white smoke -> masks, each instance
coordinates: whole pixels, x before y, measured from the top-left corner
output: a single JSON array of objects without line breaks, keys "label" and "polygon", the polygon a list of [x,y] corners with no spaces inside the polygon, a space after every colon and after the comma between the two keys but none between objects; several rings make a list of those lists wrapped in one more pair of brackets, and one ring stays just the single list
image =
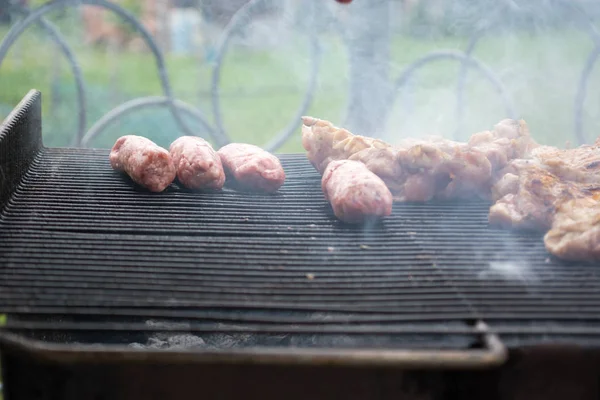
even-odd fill
[{"label": "white smoke", "polygon": [[533,284],[538,282],[538,277],[532,270],[530,265],[522,262],[506,261],[507,262],[495,261],[489,263],[488,268],[478,273],[478,279],[500,279],[508,281],[514,281],[528,285]]}]

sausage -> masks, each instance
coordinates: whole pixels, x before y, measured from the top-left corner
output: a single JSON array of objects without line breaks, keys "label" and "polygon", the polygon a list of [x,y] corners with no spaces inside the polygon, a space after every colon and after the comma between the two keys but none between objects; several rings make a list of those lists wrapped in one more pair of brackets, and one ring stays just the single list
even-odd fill
[{"label": "sausage", "polygon": [[208,142],[201,138],[193,136],[184,136],[175,140],[170,146],[169,151],[176,169],[177,178],[181,184],[190,189],[199,189],[203,188],[214,189],[221,189],[225,182],[225,173],[220,158],[212,147]]},{"label": "sausage", "polygon": [[118,171],[124,172],[135,182],[153,192],[161,192],[169,186],[175,178],[176,172],[172,159],[168,151],[146,138],[134,135],[126,135],[119,138],[114,145],[109,156],[112,168]]},{"label": "sausage", "polygon": [[278,158],[272,154],[255,145],[238,143],[232,143],[223,147],[217,152],[220,157],[222,164],[227,175],[233,177],[241,187],[248,189],[269,192],[275,192],[282,186],[285,180],[285,173],[281,164]]},{"label": "sausage", "polygon": [[391,215],[393,199],[390,191],[381,178],[372,172],[361,162],[349,160],[337,160],[329,163],[322,177],[322,189],[325,197],[330,203],[337,218],[348,223],[359,223],[373,218]]}]

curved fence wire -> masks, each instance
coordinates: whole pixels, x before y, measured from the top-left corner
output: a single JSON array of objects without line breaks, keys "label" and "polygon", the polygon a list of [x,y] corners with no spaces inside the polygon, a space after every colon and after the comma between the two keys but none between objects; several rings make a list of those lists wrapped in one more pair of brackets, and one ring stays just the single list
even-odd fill
[{"label": "curved fence wire", "polygon": [[[175,98],[166,70],[164,55],[150,33],[135,16],[122,7],[108,0],[55,0],[32,9],[14,5],[10,11],[25,17],[12,25],[0,44],[0,67],[12,45],[32,24],[39,24],[56,44],[67,60],[75,80],[78,111],[77,131],[73,135],[72,145],[78,147],[88,147],[92,140],[103,134],[109,126],[124,116],[146,108],[167,107],[181,130],[188,135],[207,134],[220,146],[232,141],[223,123],[220,95],[221,73],[224,59],[233,36],[250,23],[267,0],[251,0],[238,10],[225,28],[218,43],[215,61],[213,65],[210,86],[211,108],[214,124],[210,123],[202,110],[195,106]],[[87,88],[83,78],[82,71],[75,55],[56,27],[44,18],[50,12],[68,7],[75,7],[82,4],[96,6],[111,11],[137,31],[154,56],[163,96],[140,97],[121,104],[108,112],[86,130],[88,117],[88,105],[86,101]],[[463,51],[448,50],[434,51],[412,62],[389,84],[394,90],[388,101],[393,104],[398,93],[403,90],[416,71],[431,63],[443,60],[454,60],[461,64],[457,78],[456,95],[457,136],[464,118],[466,76],[472,70],[480,73],[500,96],[507,117],[516,118],[518,113],[506,88],[493,68],[474,57],[473,53],[480,39],[494,25],[488,21],[485,28],[478,27]],[[300,125],[300,117],[307,112],[314,99],[320,69],[320,56],[322,51],[318,36],[310,29],[304,29],[310,52],[310,63],[308,83],[296,112],[290,117],[290,122],[267,143],[262,146],[271,151],[277,151],[293,134]],[[588,141],[583,127],[583,106],[586,98],[588,81],[600,53],[600,35],[584,12],[567,0],[562,0],[562,6],[569,8],[582,20],[594,44],[585,64],[582,68],[574,100],[574,137],[580,145]],[[318,12],[314,5],[316,0],[307,0],[303,9],[304,21],[311,24]],[[183,120],[183,115],[199,123],[202,132],[193,131]],[[354,100],[351,95],[346,109],[351,109]],[[511,1],[501,2],[510,5]]]}]

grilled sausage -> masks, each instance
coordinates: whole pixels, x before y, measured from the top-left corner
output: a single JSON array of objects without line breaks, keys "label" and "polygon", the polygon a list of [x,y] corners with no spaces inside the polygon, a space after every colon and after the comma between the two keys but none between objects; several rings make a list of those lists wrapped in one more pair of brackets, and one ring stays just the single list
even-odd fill
[{"label": "grilled sausage", "polygon": [[221,161],[218,155],[209,143],[201,138],[193,136],[184,136],[175,140],[171,145],[169,151],[176,169],[178,180],[186,187],[192,189],[199,189],[203,188],[214,189],[221,189],[225,181],[225,175]]},{"label": "grilled sausage", "polygon": [[275,192],[282,186],[285,180],[285,173],[281,164],[278,158],[272,154],[256,146],[250,144],[232,143],[223,147],[217,152],[221,159],[226,174],[233,177],[237,181],[240,186],[247,189],[268,192]]},{"label": "grilled sausage", "polygon": [[175,167],[168,151],[146,138],[134,135],[127,135],[119,138],[114,145],[110,154],[110,162],[113,169],[124,172],[135,182],[153,192],[161,192],[172,183],[176,175]]},{"label": "grilled sausage", "polygon": [[393,198],[391,193],[381,178],[374,174],[361,162],[349,160],[337,160],[329,163],[322,177],[322,189],[325,197],[330,203],[337,218],[347,223],[358,223],[378,217],[391,215]]}]

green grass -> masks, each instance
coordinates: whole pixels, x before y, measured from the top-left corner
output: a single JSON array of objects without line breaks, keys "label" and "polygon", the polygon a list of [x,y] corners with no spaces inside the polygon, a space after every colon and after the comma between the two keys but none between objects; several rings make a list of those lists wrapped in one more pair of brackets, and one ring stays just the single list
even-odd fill
[{"label": "green grass", "polygon": [[[542,142],[559,146],[574,138],[573,102],[579,76],[592,45],[590,40],[580,32],[560,31],[534,36],[524,34],[483,38],[474,54],[498,74],[507,88],[521,117],[528,122],[535,137]],[[233,48],[225,60],[221,81],[221,105],[226,130],[234,140],[263,144],[289,123],[302,98],[308,77],[308,48],[301,42],[275,51],[253,51]],[[44,141],[49,146],[67,146],[76,126],[73,79],[64,60],[60,58],[49,41],[31,33],[19,41],[18,49],[13,49],[0,69],[0,104],[13,105],[32,87],[40,89],[44,96]],[[88,126],[117,104],[139,96],[160,95],[161,89],[155,63],[151,54],[117,53],[83,48],[73,40],[75,51],[79,58],[89,90],[88,96],[89,116]],[[399,95],[389,121],[386,139],[393,141],[398,137],[431,134],[452,135],[456,127],[454,112],[458,62],[444,61],[423,67],[415,76],[413,110],[407,110]],[[323,40],[325,50],[315,99],[307,113],[341,123],[348,87],[346,50],[338,38],[328,37]],[[201,108],[211,122],[212,116],[209,93],[211,68],[196,57],[168,57],[167,62],[169,76],[177,97]],[[486,129],[507,116],[498,95],[477,71],[471,71],[468,80],[466,122],[459,136],[464,139],[474,132]],[[116,123],[91,145],[109,148],[118,136],[132,132],[145,135],[165,146],[180,133],[168,111],[161,108],[139,112]],[[443,38],[421,40],[397,35],[392,44],[392,74],[395,78],[406,65],[435,49],[463,49],[467,39]],[[597,115],[600,99],[590,94],[585,103],[585,127],[589,137],[595,137],[600,124]],[[50,102],[54,74],[59,77],[56,89],[64,100],[60,108]],[[302,151],[298,130],[281,151]],[[600,83],[600,74],[593,73],[588,93],[596,93]]]}]

